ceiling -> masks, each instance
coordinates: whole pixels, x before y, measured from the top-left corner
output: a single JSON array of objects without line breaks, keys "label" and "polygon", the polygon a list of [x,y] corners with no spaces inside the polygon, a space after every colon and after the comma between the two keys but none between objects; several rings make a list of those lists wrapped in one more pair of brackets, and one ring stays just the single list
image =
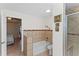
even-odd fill
[{"label": "ceiling", "polygon": [[51,13],[48,13],[44,12],[48,9],[51,9],[51,11],[53,7],[53,3],[3,3],[1,4],[0,2],[0,8],[4,8],[18,12],[31,15],[38,16],[42,16],[40,15],[45,16],[51,15]]},{"label": "ceiling", "polygon": [[[52,10],[53,8],[53,4],[55,3],[0,3],[0,8],[4,8],[7,9],[18,12],[30,15],[34,16],[38,16],[47,17],[53,14],[51,13],[53,12],[48,13],[44,12],[48,9]],[[66,3],[66,8],[67,14],[79,11],[79,3]]]}]

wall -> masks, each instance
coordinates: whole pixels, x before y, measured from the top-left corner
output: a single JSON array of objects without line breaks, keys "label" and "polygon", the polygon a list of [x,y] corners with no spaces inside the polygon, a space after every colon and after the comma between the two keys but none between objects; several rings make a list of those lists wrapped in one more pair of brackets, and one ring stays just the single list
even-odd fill
[{"label": "wall", "polygon": [[39,31],[35,30],[26,30],[28,31],[24,31],[24,34],[28,39],[29,37],[34,39],[33,42],[34,43],[42,41],[46,41],[47,40],[51,45],[52,43],[52,31],[50,30],[37,30]]},{"label": "wall", "polygon": [[[2,42],[5,42],[3,41],[8,42],[6,40],[7,36],[6,33],[7,35],[6,30],[7,32],[6,21],[6,17],[8,16],[17,18],[21,18],[22,20],[22,30],[24,30],[31,29],[41,29],[45,28],[46,23],[42,21],[44,20],[42,19],[41,18],[29,15],[27,15],[13,11],[8,10],[6,9],[2,9],[1,12],[1,25],[2,23],[1,27],[2,33],[1,32],[2,38]],[[1,46],[3,46],[2,49],[2,55],[6,55],[7,54],[6,49],[7,51],[6,43]],[[23,50],[23,37],[22,38],[22,52]],[[23,35],[23,31],[22,31],[22,35]]]},{"label": "wall", "polygon": [[[64,4],[62,3],[56,3],[55,5],[54,3],[53,12],[53,55],[56,56],[63,56],[64,54],[63,55],[64,50],[62,49],[64,49],[63,44],[64,46],[63,41],[64,43],[63,39],[64,41],[63,35],[64,37],[63,32],[64,28],[63,30],[64,25],[63,27],[64,23],[63,25],[64,21],[62,20],[64,20],[63,16],[64,18],[64,10],[65,12],[64,8]],[[56,16],[57,15],[61,15],[61,22],[60,23],[59,32],[56,32],[55,29],[54,16]]]},{"label": "wall", "polygon": [[44,20],[43,21],[46,25],[46,26],[50,27],[51,30],[53,30],[53,16],[51,11],[50,14],[50,15],[43,17]]},{"label": "wall", "polygon": [[[22,30],[26,29],[27,30],[27,29],[41,29],[41,28],[45,28],[46,24],[48,24],[48,22],[49,22],[49,26],[53,29],[53,33],[54,35],[53,35],[53,52],[52,52],[54,56],[62,56],[63,55],[63,23],[64,21],[63,21],[63,10],[65,10],[63,9],[63,4],[62,3],[59,4],[59,3],[55,3],[54,6],[52,7],[54,9],[52,10],[53,11],[52,14],[53,15],[50,21],[48,21],[48,19],[46,19],[46,20],[44,19],[44,20],[39,17],[31,16],[30,15],[25,15],[21,13],[18,13],[13,11],[10,11],[10,10],[5,10],[3,9],[1,10],[1,18],[2,20],[1,20],[1,24],[3,24],[1,25],[2,27],[1,27],[1,30],[2,30],[1,36],[2,35],[2,41],[6,41],[6,39],[7,37],[6,37],[7,35],[6,35],[6,18],[7,16],[16,17],[16,18],[21,18],[22,19]],[[62,15],[62,21],[60,22],[60,31],[58,32],[55,31],[54,16],[61,14]],[[6,44],[3,44],[4,47],[2,49],[3,54],[2,55],[6,55]],[[23,37],[22,37],[22,41],[23,41]],[[22,47],[22,51],[23,51],[23,47]],[[47,20],[48,22],[45,22]],[[23,34],[23,31],[22,31],[22,34]],[[50,18],[49,19],[50,19]],[[45,20],[45,21],[44,20]],[[51,25],[51,26],[50,25]],[[23,43],[22,43],[23,44]],[[23,46],[23,45],[22,46]]]},{"label": "wall", "polygon": [[[30,18],[30,16],[26,16],[26,20],[23,21],[23,29],[45,29],[47,27],[44,27],[48,24],[45,22],[49,19],[44,19],[40,17],[31,16]],[[27,26],[26,27],[26,25],[27,25]]]}]

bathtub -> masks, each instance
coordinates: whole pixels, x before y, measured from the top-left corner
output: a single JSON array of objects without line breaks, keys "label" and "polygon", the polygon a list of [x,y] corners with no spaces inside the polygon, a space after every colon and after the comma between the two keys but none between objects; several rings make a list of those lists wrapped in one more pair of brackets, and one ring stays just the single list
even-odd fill
[{"label": "bathtub", "polygon": [[47,50],[49,48],[47,47],[49,44],[49,42],[45,41],[41,41],[39,42],[33,43],[33,55],[37,55]]}]

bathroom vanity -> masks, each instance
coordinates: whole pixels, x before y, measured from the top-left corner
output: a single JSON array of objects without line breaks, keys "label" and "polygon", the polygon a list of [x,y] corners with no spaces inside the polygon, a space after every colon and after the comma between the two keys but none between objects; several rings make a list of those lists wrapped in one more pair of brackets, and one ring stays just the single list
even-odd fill
[{"label": "bathroom vanity", "polygon": [[46,29],[42,29],[40,30],[24,30],[23,35],[24,33],[24,45],[23,50],[24,48],[24,55],[27,56],[48,56],[52,55],[52,32],[54,31]]}]

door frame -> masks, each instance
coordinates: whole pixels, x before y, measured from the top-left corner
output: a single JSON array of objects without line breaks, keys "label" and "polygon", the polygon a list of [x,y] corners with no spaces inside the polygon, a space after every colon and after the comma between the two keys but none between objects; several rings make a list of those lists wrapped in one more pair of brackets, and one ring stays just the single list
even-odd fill
[{"label": "door frame", "polygon": [[67,56],[68,55],[67,52],[67,41],[68,41],[67,37],[68,33],[67,35],[68,31],[67,28],[68,30],[68,18],[67,20],[68,16],[69,16],[77,14],[79,14],[79,12],[76,12],[71,14],[65,15],[65,16],[66,23],[65,21],[66,25],[65,29],[66,27],[65,36],[65,55]]},{"label": "door frame", "polygon": [[65,22],[64,27],[64,43],[63,41],[64,45],[63,48],[64,46],[64,56],[67,56],[67,23],[68,25],[67,21],[68,23],[67,19],[67,15],[65,15],[65,19],[64,24]]},{"label": "door frame", "polygon": [[6,51],[7,53],[6,48],[7,50],[6,45],[6,40],[7,36],[6,31],[6,17],[10,16],[15,18],[19,18],[22,19],[22,29],[21,27],[22,31],[21,29],[22,35],[22,42],[20,43],[22,43],[21,47],[22,47],[21,51],[23,52],[23,22],[25,15],[21,13],[14,11],[6,9],[1,9],[1,42],[3,42],[5,43],[1,45],[1,56],[6,56],[7,55]]}]

